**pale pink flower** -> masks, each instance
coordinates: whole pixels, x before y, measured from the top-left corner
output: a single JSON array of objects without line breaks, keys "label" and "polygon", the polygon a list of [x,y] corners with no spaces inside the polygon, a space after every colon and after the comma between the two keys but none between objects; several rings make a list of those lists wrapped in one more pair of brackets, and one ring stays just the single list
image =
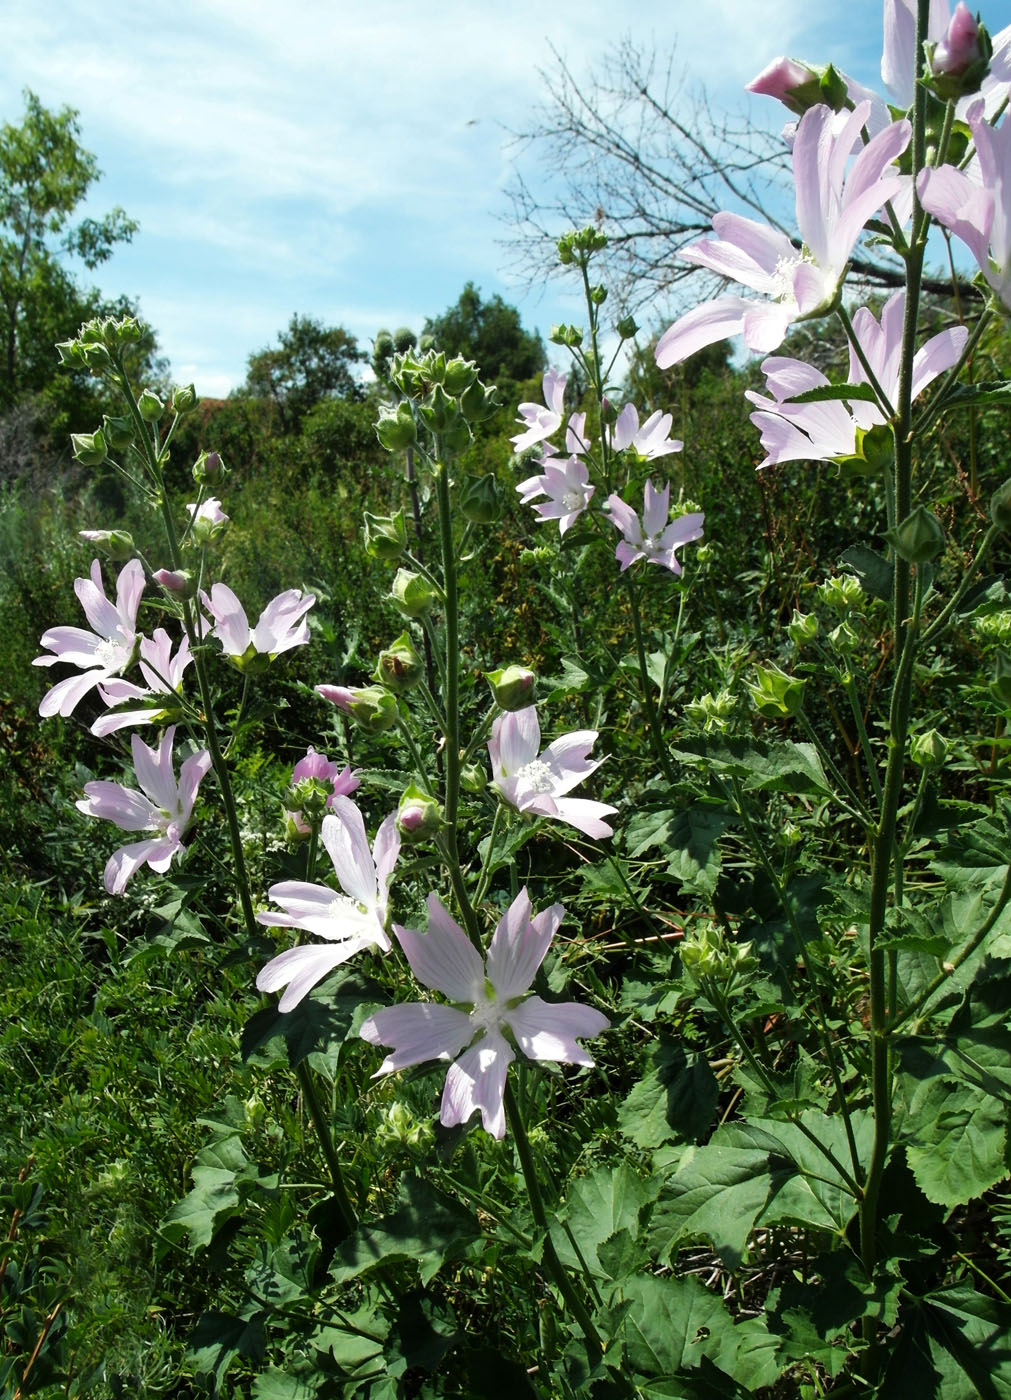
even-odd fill
[{"label": "pale pink flower", "polygon": [[[91,727],[91,732],[100,738],[132,725],[160,721],[176,711],[176,701],[181,691],[185,670],[193,660],[185,633],[180,639],[177,652],[172,655],[172,640],[164,628],[156,628],[151,639],[142,638],[140,644],[140,669],[146,685],[140,686],[126,680],[113,678],[99,683],[99,694],[110,710],[97,718]],[[130,701],[137,701],[137,708],[125,709],[111,709]]]},{"label": "pale pink flower", "polygon": [[123,830],[155,832],[155,837],[122,847],[111,856],[105,867],[104,880],[106,890],[111,894],[120,894],[135,871],[145,863],[158,873],[167,872],[174,855],[182,849],[182,837],[189,826],[199,784],[210,768],[211,760],[207,750],[198,751],[183,761],[178,782],[175,777],[173,750],[175,730],[174,725],[166,730],[157,748],[149,748],[136,734],[131,738],[135,772],[140,790],[109,781],[88,782],[84,788],[85,798],[77,802],[78,809],[87,815],[111,821]]},{"label": "pale pink flower", "polygon": [[186,509],[189,513],[194,526],[199,523],[209,528],[219,528],[228,523],[230,518],[222,510],[220,500],[211,496],[199,504],[195,503],[186,503]]},{"label": "pale pink flower", "polygon": [[213,585],[210,595],[201,591],[201,600],[210,613],[215,623],[212,634],[221,644],[225,655],[242,661],[253,655],[275,656],[309,641],[309,630],[304,616],[316,601],[315,596],[291,589],[274,598],[261,613],[255,628],[250,628],[245,611],[233,591],[221,582]]},{"label": "pale pink flower", "polygon": [[[516,486],[523,504],[531,504],[542,521],[558,519],[560,534],[564,534],[586,509],[596,489],[589,481],[588,467],[576,455],[565,459],[550,459],[545,462],[543,474],[532,476]],[[534,501],[538,495],[548,496],[547,502]]]},{"label": "pale pink flower", "polygon": [[387,816],[379,827],[371,853],[361,813],[347,796],[335,796],[332,813],[324,817],[321,828],[322,843],[329,853],[342,894],[332,888],[299,881],[284,881],[269,888],[269,898],[282,909],[283,913],[263,912],[255,916],[263,925],[301,929],[329,942],[293,947],[271,960],[257,975],[256,986],[260,991],[271,992],[286,987],[278,1005],[280,1012],[291,1011],[323,977],[364,948],[375,947],[386,953],[392,947],[386,932],[389,887],[400,847],[394,813]]},{"label": "pale pink flower", "polygon": [[[767,455],[758,468],[790,460],[823,460],[854,455],[857,447],[857,430],[865,431],[890,421],[897,400],[901,367],[905,290],[898,291],[886,302],[879,321],[867,307],[853,313],[853,326],[865,356],[892,411],[887,418],[878,404],[856,399],[849,401],[832,400],[802,404],[791,403],[792,398],[830,383],[821,372],[795,359],[771,356],[762,365],[771,398],[746,390],[746,397],[759,409],[750,419],[759,429]],[[967,329],[958,325],[932,336],[914,355],[911,393],[916,398],[937,376],[957,363],[967,339]],[[862,364],[851,345],[848,382],[857,385],[869,382]]]},{"label": "pale pink flower", "polygon": [[540,730],[535,706],[528,707],[499,716],[494,722],[488,745],[494,785],[504,800],[520,812],[562,820],[591,837],[599,839],[613,835],[612,829],[601,818],[618,810],[612,806],[590,800],[571,798],[567,794],[600,766],[603,760],[589,761],[588,755],[598,736],[597,731],[574,731],[559,737],[540,754]]},{"label": "pale pink flower", "polygon": [[594,1060],[577,1041],[600,1034],[610,1023],[598,1010],[571,1002],[550,1004],[528,991],[563,918],[564,908],[557,904],[535,915],[524,887],[498,923],[485,962],[434,894],[428,896],[429,923],[427,933],[395,925],[396,935],[417,979],[426,987],[443,993],[453,1005],[430,1002],[406,1003],[377,1011],[363,1023],[359,1033],[369,1044],[394,1047],[377,1072],[377,1076],[433,1060],[450,1061],[440,1109],[440,1120],[446,1128],[465,1123],[479,1110],[484,1130],[500,1140],[505,1134],[504,1091],[508,1067],[515,1058],[514,1045],[528,1059],[593,1066]]},{"label": "pale pink flower", "polygon": [[[737,214],[722,212],[712,220],[717,239],[703,239],[681,251],[682,257],[765,295],[765,301],[728,294],[693,309],[667,330],[657,344],[655,356],[658,367],[667,368],[712,343],[740,333],[751,351],[768,352],[779,346],[793,321],[826,312],[834,301],[851,253],[867,220],[908,186],[908,178],[888,169],[909,142],[911,131],[908,121],[894,122],[861,147],[863,129],[872,104],[863,101],[852,110],[837,114],[824,104],[809,109],[799,123],[793,150],[797,225],[804,245],[799,251],[785,234]],[[860,148],[846,173],[851,154]]]},{"label": "pale pink flower", "polygon": [[668,437],[672,422],[672,415],[655,411],[640,425],[637,408],[629,402],[622,410],[609,434],[610,443],[616,453],[632,448],[641,460],[651,460],[683,450],[683,442]]},{"label": "pale pink flower", "polygon": [[526,425],[526,429],[511,439],[515,452],[519,453],[550,436],[560,427],[564,414],[564,394],[566,383],[566,376],[558,371],[550,369],[545,372],[542,380],[544,405],[529,402],[519,403],[518,408],[519,416],[516,421]]},{"label": "pale pink flower", "polygon": [[617,494],[612,494],[605,505],[612,522],[624,535],[615,552],[622,572],[639,559],[660,565],[679,575],[683,572],[675,551],[685,544],[702,537],[705,515],[700,512],[689,512],[669,520],[669,483],[658,491],[648,479],[644,491],[644,507],[641,519]]},{"label": "pale pink flower", "polygon": [[100,683],[120,673],[131,664],[137,644],[136,616],[145,584],[143,568],[139,560],[130,560],[118,575],[116,603],[112,604],[105,595],[100,564],[97,559],[92,562],[90,578],[75,579],[75,591],[93,631],[71,626],[60,626],[47,630],[40,643],[55,654],[35,658],[33,664],[45,667],[64,661],[83,672],[59,682],[46,693],[38,709],[41,716],[70,715],[83,696]]},{"label": "pale pink flower", "polygon": [[[336,796],[349,796],[360,786],[360,780],[346,764],[343,768],[336,762],[328,760],[327,756],[310,746],[305,756],[294,765],[291,777],[291,787],[306,779],[313,779],[330,788],[325,804],[327,808],[333,808]],[[310,826],[299,812],[289,810],[286,814],[298,834],[305,836],[310,834]]]},{"label": "pale pink flower", "polygon": [[1006,308],[1011,310],[1011,124],[1005,121],[995,129],[985,120],[984,103],[977,101],[968,110],[968,120],[975,144],[974,178],[948,165],[920,172],[917,189],[923,207],[966,244],[989,285]]}]

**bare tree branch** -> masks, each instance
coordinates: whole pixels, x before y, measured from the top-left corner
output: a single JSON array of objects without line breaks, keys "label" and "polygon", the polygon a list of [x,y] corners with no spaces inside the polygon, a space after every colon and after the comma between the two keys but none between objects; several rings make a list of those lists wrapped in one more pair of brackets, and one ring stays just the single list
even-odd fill
[{"label": "bare tree branch", "polygon": [[[690,87],[671,50],[665,60],[627,38],[581,83],[554,48],[554,66],[541,70],[546,95],[527,130],[511,133],[515,175],[509,187],[511,236],[503,241],[520,276],[533,289],[559,271],[554,240],[566,229],[594,224],[608,235],[604,274],[620,315],[649,305],[666,315],[712,295],[725,283],[711,273],[677,258],[678,251],[711,231],[712,218],[723,207],[757,217],[792,236],[790,152],[780,136],[757,127],[747,116],[715,113],[702,86]],[[904,280],[902,264],[886,249],[863,243],[850,262],[855,277],[870,289],[900,287]],[[927,280],[924,289],[944,295],[951,284]]]}]

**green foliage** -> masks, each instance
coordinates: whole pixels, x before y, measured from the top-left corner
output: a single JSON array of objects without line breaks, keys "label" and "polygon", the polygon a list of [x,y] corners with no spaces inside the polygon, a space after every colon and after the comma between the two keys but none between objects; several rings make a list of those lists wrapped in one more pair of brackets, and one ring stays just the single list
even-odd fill
[{"label": "green foliage", "polygon": [[[108,258],[118,243],[130,240],[139,226],[118,207],[99,220],[86,218],[75,224],[70,221],[100,175],[96,158],[81,146],[76,112],[68,107],[51,112],[32,91],[25,91],[25,114],[20,124],[6,123],[0,129],[0,414],[30,395],[42,395],[38,411],[50,433],[61,436],[85,425],[84,416],[90,396],[87,376],[58,376],[52,345],[73,335],[83,321],[100,314],[123,314],[127,303],[107,304],[93,291],[83,291],[62,259],[77,258],[90,271]],[[150,333],[134,358],[148,370],[153,366],[154,340]]]},{"label": "green foliage", "polygon": [[309,412],[329,398],[358,399],[363,394],[353,367],[363,359],[354,337],[342,327],[327,327],[318,319],[294,314],[286,330],[279,333],[277,345],[250,355],[244,393],[272,404],[277,414],[282,434],[295,431]]}]

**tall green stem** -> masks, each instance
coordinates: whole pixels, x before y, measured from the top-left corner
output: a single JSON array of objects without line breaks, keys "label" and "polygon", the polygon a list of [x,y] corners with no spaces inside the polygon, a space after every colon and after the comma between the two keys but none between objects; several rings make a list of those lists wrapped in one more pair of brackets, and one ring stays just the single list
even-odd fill
[{"label": "tall green stem", "polygon": [[504,1093],[504,1104],[515,1143],[534,1220],[544,1237],[543,1258],[554,1281],[571,1314],[583,1333],[592,1365],[603,1355],[603,1344],[584,1302],[580,1297],[560,1260],[548,1230],[548,1222],[532,1152],[521,1114],[510,1086],[507,1082]]}]

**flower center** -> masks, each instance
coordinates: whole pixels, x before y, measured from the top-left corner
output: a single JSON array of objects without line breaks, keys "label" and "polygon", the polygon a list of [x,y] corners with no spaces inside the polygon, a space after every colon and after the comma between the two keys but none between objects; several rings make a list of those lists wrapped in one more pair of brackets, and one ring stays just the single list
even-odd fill
[{"label": "flower center", "polygon": [[797,267],[803,262],[812,260],[799,254],[789,258],[780,258],[777,263],[772,275],[773,283],[772,296],[774,300],[781,302],[792,302],[796,300],[793,288],[793,275]]},{"label": "flower center", "polygon": [[517,781],[523,784],[527,789],[536,793],[551,793],[555,787],[555,778],[549,765],[537,757],[523,766],[515,775]]},{"label": "flower center", "polygon": [[336,895],[330,903],[327,909],[327,916],[334,919],[345,919],[350,915],[357,919],[368,912],[365,906],[346,895]]},{"label": "flower center", "polygon": [[477,1003],[469,1014],[475,1034],[499,1029],[501,1009],[493,994],[491,997]]},{"label": "flower center", "polygon": [[567,513],[577,512],[585,508],[586,501],[582,491],[576,488],[571,488],[563,493],[561,499],[561,503]]},{"label": "flower center", "polygon": [[95,654],[103,669],[110,672],[121,668],[124,660],[124,648],[122,644],[104,638],[98,645]]}]

